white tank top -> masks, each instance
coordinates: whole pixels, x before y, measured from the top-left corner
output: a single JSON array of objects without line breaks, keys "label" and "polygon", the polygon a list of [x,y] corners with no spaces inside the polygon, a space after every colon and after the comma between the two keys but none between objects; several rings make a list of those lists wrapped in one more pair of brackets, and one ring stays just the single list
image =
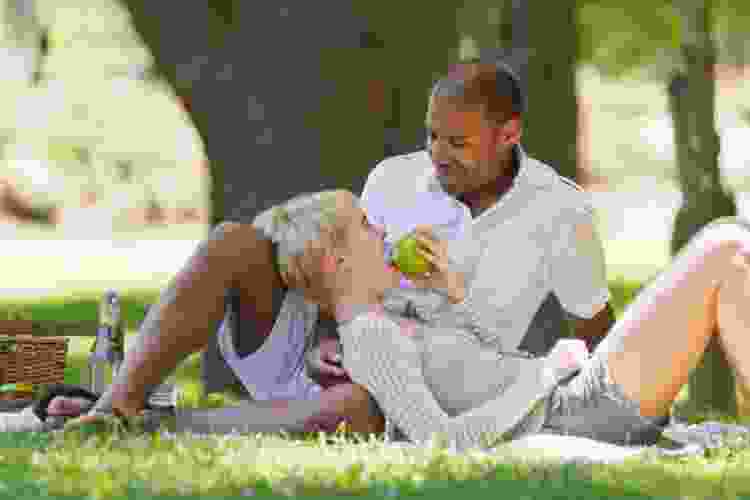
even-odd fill
[{"label": "white tank top", "polygon": [[299,292],[290,289],[285,296],[279,313],[271,332],[261,346],[254,352],[242,358],[237,355],[234,347],[233,336],[242,333],[232,331],[232,322],[227,314],[218,331],[218,344],[222,355],[252,397],[256,400],[287,399],[318,399],[322,388],[307,376],[303,357],[307,337],[311,335],[318,316],[318,305],[307,302]]}]

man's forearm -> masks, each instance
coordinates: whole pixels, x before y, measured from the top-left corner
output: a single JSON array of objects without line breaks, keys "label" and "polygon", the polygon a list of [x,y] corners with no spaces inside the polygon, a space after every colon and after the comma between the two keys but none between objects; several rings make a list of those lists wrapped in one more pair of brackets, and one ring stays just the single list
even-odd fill
[{"label": "man's forearm", "polygon": [[587,319],[579,318],[569,315],[569,319],[574,336],[576,338],[583,340],[586,344],[590,352],[593,352],[596,347],[604,338],[615,323],[615,319],[613,311],[609,303],[607,303],[604,308],[591,318]]}]

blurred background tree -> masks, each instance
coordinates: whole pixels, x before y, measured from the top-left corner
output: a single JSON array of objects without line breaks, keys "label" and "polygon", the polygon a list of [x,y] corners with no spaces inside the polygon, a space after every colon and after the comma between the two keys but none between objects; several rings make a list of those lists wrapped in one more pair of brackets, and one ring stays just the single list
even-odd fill
[{"label": "blurred background tree", "polygon": [[[746,64],[747,26],[750,21],[750,8],[747,3],[724,0],[685,0],[649,2],[648,6],[640,2],[583,2],[581,8],[583,47],[580,58],[593,62],[603,73],[616,77],[639,69],[649,77],[663,80],[669,99],[669,108],[672,118],[677,166],[677,177],[682,195],[682,202],[674,221],[670,251],[674,256],[702,227],[715,218],[736,215],[737,210],[734,197],[722,182],[719,166],[720,143],[716,128],[716,91],[717,57],[720,48],[724,54],[724,59],[736,64]],[[680,411],[687,413],[699,409],[713,409],[732,415],[748,411],[740,407],[748,397],[742,395],[722,350],[714,336],[700,365],[690,377],[689,388],[690,401]]]},{"label": "blurred background tree", "polygon": [[[433,43],[415,41],[407,28],[422,11],[399,7],[405,20],[385,14],[388,9],[363,3],[351,7],[348,2],[320,7],[302,3],[285,7],[265,6],[232,0],[183,2],[178,9],[170,4],[133,0],[125,1],[136,29],[151,50],[158,68],[184,103],[204,144],[211,166],[211,219],[214,223],[226,218],[248,219],[260,210],[298,193],[336,186],[359,192],[367,174],[386,151],[398,151],[421,142],[425,95],[433,72],[441,70],[434,61],[448,61],[443,50],[424,50]],[[444,23],[453,24],[454,14],[448,8]],[[455,27],[445,38],[455,45]],[[176,15],[181,19],[179,25],[171,22]],[[398,67],[402,71],[387,71],[387,67]]]}]

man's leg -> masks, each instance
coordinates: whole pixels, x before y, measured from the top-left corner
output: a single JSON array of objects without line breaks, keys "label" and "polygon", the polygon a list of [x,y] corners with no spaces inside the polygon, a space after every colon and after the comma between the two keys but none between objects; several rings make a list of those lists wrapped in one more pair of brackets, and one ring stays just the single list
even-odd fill
[{"label": "man's leg", "polygon": [[[154,387],[189,354],[205,347],[215,335],[215,325],[222,319],[225,291],[216,281],[211,281],[207,290],[197,285],[202,273],[207,273],[206,250],[209,241],[200,248],[164,293],[157,306],[152,307],[140,331],[134,347],[128,351],[122,370],[110,388],[97,403],[92,413],[110,413],[113,407],[126,416],[136,414],[146,400],[148,391]],[[275,319],[272,301],[272,287],[280,287],[283,283],[275,270],[273,250],[269,241],[260,238],[249,226],[251,231],[242,232],[242,240],[233,242],[233,250],[242,252],[243,265],[230,268],[233,281],[240,293],[241,316],[253,320],[254,331],[269,333]],[[286,419],[316,417],[304,425],[313,426],[346,416],[355,431],[370,432],[383,428],[383,419],[381,413],[372,411],[370,395],[360,386],[353,384],[342,384],[323,391],[320,400],[308,405],[296,402],[277,401],[267,403],[278,412],[286,412]],[[201,328],[184,318],[189,315],[191,319],[197,309],[206,312],[207,307],[194,303],[201,299],[211,304],[207,325],[205,317],[199,319]],[[165,317],[172,319],[172,325],[182,320],[183,330],[174,327],[166,329],[168,335],[163,334]],[[214,260],[216,265],[210,269],[219,275],[228,273],[221,266],[223,262]],[[128,397],[117,402],[113,396],[117,387]],[[188,287],[182,293],[189,297],[180,301],[180,287]],[[183,314],[180,309],[192,304],[196,309],[189,309]],[[227,252],[223,249],[216,254],[221,255]]]},{"label": "man's leg", "polygon": [[[211,236],[202,243],[162,294],[158,303],[150,309],[140,329],[134,345],[127,352],[122,367],[109,388],[95,406],[93,413],[110,413],[113,409],[126,416],[137,414],[144,406],[149,393],[187,356],[204,348],[215,335],[216,329],[224,314],[224,301],[227,290],[236,285],[243,274],[261,274],[272,272],[273,260],[271,242],[262,238],[250,225],[222,225],[213,230]],[[256,284],[271,286],[273,282],[257,280]]]},{"label": "man's leg", "polygon": [[689,373],[699,362],[717,324],[729,358],[743,383],[750,381],[750,338],[747,331],[750,326],[750,287],[747,252],[750,247],[750,231],[747,225],[730,219],[711,224],[692,240],[676,258],[672,265],[636,298],[594,353],[606,360],[610,375],[628,398],[639,403],[642,416],[655,417],[666,415],[678,392],[687,381]]}]

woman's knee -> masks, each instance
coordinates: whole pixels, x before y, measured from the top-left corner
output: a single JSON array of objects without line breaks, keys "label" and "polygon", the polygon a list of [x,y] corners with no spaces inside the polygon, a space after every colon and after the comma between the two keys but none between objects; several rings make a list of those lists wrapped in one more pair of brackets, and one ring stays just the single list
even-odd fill
[{"label": "woman's knee", "polygon": [[739,251],[746,253],[750,253],[750,222],[740,217],[722,217],[713,221],[701,229],[691,240],[690,246],[697,248],[706,255],[721,254],[728,253],[732,255]]},{"label": "woman's knee", "polygon": [[721,217],[714,220],[701,229],[694,239],[705,239],[717,242],[746,242],[750,241],[750,221],[738,216],[729,216],[727,217]]}]

